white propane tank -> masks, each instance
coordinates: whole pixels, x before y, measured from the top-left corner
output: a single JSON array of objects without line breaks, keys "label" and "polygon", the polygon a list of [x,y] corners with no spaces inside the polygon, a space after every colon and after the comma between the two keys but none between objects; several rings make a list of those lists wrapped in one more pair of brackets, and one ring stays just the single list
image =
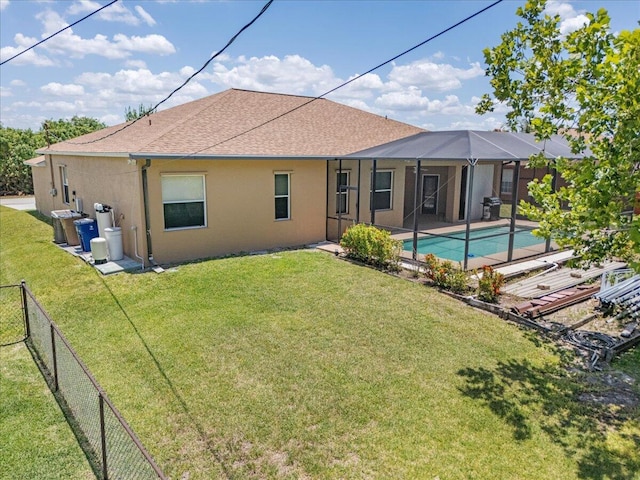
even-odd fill
[{"label": "white propane tank", "polygon": [[107,243],[106,239],[99,237],[95,237],[90,240],[90,248],[94,262],[97,265],[103,264],[107,262]]},{"label": "white propane tank", "polygon": [[105,230],[105,236],[107,244],[109,255],[109,259],[112,261],[122,260],[123,256],[123,250],[122,231],[120,227],[106,227]]}]

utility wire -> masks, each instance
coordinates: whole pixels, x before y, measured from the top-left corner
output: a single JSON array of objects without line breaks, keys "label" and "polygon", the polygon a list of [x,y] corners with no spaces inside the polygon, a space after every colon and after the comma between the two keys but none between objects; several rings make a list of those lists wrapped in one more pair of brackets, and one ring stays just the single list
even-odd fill
[{"label": "utility wire", "polygon": [[[263,127],[320,99],[372,72],[392,62],[426,44],[443,35],[499,4],[504,0],[496,0],[494,2],[435,34],[423,41],[389,59],[343,83],[316,97],[312,98],[298,106],[248,129],[214,144],[210,145],[181,157],[179,159],[189,158],[203,151],[218,146]],[[125,125],[119,129],[103,137],[87,142],[67,142],[75,145],[92,143],[96,142],[120,132],[140,119],[140,117],[133,122]],[[259,14],[246,26],[237,34],[233,38],[232,40],[260,17],[274,0],[270,0]],[[222,53],[223,50],[210,59],[197,73],[201,71],[208,63],[220,53]]]},{"label": "utility wire", "polygon": [[0,66],[1,66],[36,47],[42,44],[55,36],[72,27],[85,20],[95,14],[117,2],[119,0],[112,0],[112,1],[73,23],[61,29],[49,36],[45,38],[33,45],[20,52],[5,60],[0,62]]},{"label": "utility wire", "polygon": [[316,97],[311,98],[306,102],[266,121],[228,138],[217,143],[203,148],[187,155],[181,158],[188,158],[205,150],[215,147],[258,129],[281,118],[306,106],[315,101],[323,98],[339,89],[380,68],[415,50],[463,24],[468,21],[490,9],[504,0],[496,0],[491,4],[472,14],[432,36],[397,55],[370,69],[339,85]]},{"label": "utility wire", "polygon": [[[260,18],[267,10],[270,7],[274,0],[269,0],[252,20],[241,28],[226,44],[223,48],[210,57],[200,68],[185,80],[181,85],[176,88],[168,95],[149,110],[149,112],[155,112],[159,106],[165,102],[186,85],[196,76],[204,70],[212,61],[223,53],[237,38],[241,34]],[[147,115],[143,115],[126,124],[122,127],[102,137],[86,142],[67,142],[76,145],[90,144],[97,142],[114,135],[133,125]]]}]

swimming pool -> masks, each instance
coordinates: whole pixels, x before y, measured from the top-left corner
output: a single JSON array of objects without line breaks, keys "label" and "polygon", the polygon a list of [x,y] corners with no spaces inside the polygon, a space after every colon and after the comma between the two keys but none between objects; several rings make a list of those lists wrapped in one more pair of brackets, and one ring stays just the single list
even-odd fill
[{"label": "swimming pool", "polygon": [[[496,253],[508,251],[509,235],[509,226],[501,226],[470,230],[468,258],[489,256]],[[440,258],[460,262],[464,260],[465,241],[465,230],[450,233],[445,236],[427,236],[418,239],[418,254],[424,255],[430,253]],[[534,236],[529,229],[516,228],[514,235],[514,249],[523,248],[544,243],[546,239]],[[403,250],[411,252],[413,249],[413,239],[403,241]]]}]

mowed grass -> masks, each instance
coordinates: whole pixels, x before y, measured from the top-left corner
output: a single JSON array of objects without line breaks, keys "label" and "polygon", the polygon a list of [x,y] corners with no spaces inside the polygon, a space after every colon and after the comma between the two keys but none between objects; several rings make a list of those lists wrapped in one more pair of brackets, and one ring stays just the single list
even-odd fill
[{"label": "mowed grass", "polygon": [[27,214],[0,208],[1,258],[0,285],[25,279],[167,475],[173,478],[417,478],[465,479],[638,478],[640,426],[636,416],[603,424],[610,411],[577,402],[581,387],[560,367],[560,359],[553,350],[539,345],[533,336],[496,317],[471,308],[432,289],[334,258],[324,253],[305,251],[211,260],[174,267],[161,274],[121,274],[105,277],[51,244],[52,228]]},{"label": "mowed grass", "polygon": [[24,343],[17,343],[12,345],[0,346],[0,478],[29,480],[34,479],[88,479],[95,478],[88,462],[59,407],[39,371]]}]

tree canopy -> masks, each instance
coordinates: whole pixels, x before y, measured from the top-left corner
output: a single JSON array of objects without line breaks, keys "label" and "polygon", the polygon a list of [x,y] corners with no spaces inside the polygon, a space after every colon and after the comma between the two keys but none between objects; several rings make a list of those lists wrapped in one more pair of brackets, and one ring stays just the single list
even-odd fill
[{"label": "tree canopy", "polygon": [[510,128],[515,130],[524,123],[541,141],[552,135],[561,134],[570,142],[574,153],[585,155],[581,160],[531,158],[530,166],[549,166],[565,179],[567,185],[555,190],[551,175],[529,184],[529,192],[535,203],[522,202],[520,208],[525,215],[539,222],[539,233],[547,237],[552,236],[561,246],[573,248],[584,265],[614,257],[623,258],[640,270],[640,217],[633,214],[634,197],[640,189],[640,29],[612,34],[608,12],[603,9],[587,14],[588,22],[580,28],[568,34],[561,33],[561,17],[548,15],[545,10],[545,0],[530,0],[516,12],[521,19],[513,29],[503,34],[499,46],[485,49],[484,54],[493,93],[484,95],[477,107],[477,113],[491,112],[498,102],[508,106],[507,121]]},{"label": "tree canopy", "polygon": [[56,143],[95,131],[105,127],[104,123],[92,118],[75,116],[71,119],[47,120],[43,122],[40,129],[35,132],[30,129],[19,129],[0,126],[0,195],[17,195],[33,193],[33,187],[30,168],[22,163],[36,156],[36,150],[50,144]]},{"label": "tree canopy", "polygon": [[125,121],[127,122],[132,121],[154,112],[155,111],[152,105],[146,106],[144,104],[140,103],[137,110],[129,105],[125,110]]}]

